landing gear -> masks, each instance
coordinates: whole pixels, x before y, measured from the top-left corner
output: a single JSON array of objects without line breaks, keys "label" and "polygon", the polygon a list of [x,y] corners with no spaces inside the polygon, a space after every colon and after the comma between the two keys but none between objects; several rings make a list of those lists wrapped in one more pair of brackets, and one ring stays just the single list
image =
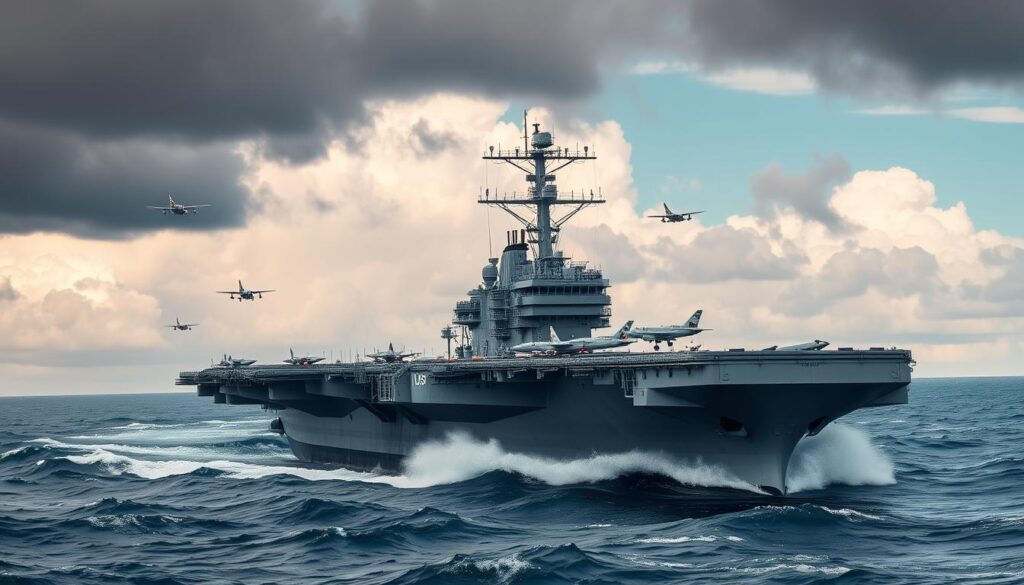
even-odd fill
[{"label": "landing gear", "polygon": [[655,350],[653,351],[658,351],[660,350],[660,346],[657,344],[655,344],[653,349]]},{"label": "landing gear", "polygon": [[671,341],[667,341],[667,344],[670,348],[673,347],[673,341],[669,340]]}]

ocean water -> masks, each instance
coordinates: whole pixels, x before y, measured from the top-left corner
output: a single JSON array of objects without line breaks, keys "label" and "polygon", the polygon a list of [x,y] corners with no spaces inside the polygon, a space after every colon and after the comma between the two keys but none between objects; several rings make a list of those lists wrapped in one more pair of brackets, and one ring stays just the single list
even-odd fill
[{"label": "ocean water", "polygon": [[0,399],[0,583],[684,583],[1024,583],[1024,378],[924,379],[913,383],[910,405],[860,411],[801,444],[789,470],[790,496],[769,498],[713,470],[676,465],[653,454],[633,453],[575,461],[551,461],[528,457],[460,436],[419,451],[402,476],[386,476],[297,464],[283,440],[266,430],[273,415],[256,407],[229,407],[185,394]]}]

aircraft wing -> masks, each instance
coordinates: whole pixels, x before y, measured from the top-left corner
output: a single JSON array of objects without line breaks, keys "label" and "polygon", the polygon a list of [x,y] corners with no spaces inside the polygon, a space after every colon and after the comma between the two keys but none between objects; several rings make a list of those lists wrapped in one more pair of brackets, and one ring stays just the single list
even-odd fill
[{"label": "aircraft wing", "polygon": [[666,215],[649,215],[645,217],[652,218],[665,218],[670,217],[672,216]]},{"label": "aircraft wing", "polygon": [[195,323],[185,323],[187,324],[182,324],[182,326],[191,327],[198,326],[201,324]]},{"label": "aircraft wing", "polygon": [[186,209],[193,209],[209,207],[212,205],[210,204],[203,204],[199,205],[183,205],[182,207]]},{"label": "aircraft wing", "polygon": [[146,206],[147,208],[152,209],[167,211],[171,211],[174,209],[170,207],[152,206]]},{"label": "aircraft wing", "polygon": [[239,294],[239,291],[215,291],[216,293],[221,294]]},{"label": "aircraft wing", "polygon": [[557,349],[562,349],[570,347],[575,344],[568,342],[549,342],[551,347]]},{"label": "aircraft wing", "polygon": [[264,293],[275,292],[275,290],[274,289],[271,289],[267,290],[256,290],[246,291],[257,294]]}]

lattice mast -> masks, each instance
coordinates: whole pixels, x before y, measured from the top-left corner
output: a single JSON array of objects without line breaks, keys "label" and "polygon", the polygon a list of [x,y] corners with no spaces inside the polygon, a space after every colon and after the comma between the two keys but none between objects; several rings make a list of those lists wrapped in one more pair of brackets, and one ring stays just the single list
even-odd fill
[{"label": "lattice mast", "polygon": [[[529,186],[525,194],[492,194],[488,187],[478,203],[496,206],[508,213],[523,225],[528,235],[528,243],[532,245],[535,259],[542,265],[555,258],[554,250],[561,227],[580,211],[591,205],[605,203],[599,192],[596,196],[592,189],[588,193],[572,191],[568,197],[560,195],[555,183],[557,171],[575,163],[596,160],[596,154],[587,146],[582,146],[582,151],[554,146],[552,133],[540,131],[540,123],[534,123],[532,136],[528,132],[527,114],[524,110],[524,124],[523,147],[505,150],[490,146],[483,156],[484,160],[502,161],[526,172],[526,180]],[[570,210],[556,219],[551,218],[553,206],[569,206]],[[523,207],[531,209],[533,214],[521,212]]]}]

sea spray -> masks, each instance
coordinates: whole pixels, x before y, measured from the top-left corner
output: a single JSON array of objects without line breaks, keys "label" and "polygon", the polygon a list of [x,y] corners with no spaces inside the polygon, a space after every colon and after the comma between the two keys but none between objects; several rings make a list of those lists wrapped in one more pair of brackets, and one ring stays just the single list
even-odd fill
[{"label": "sea spray", "polygon": [[868,434],[857,428],[841,423],[832,423],[816,436],[803,438],[797,446],[791,459],[787,474],[787,488],[790,493],[823,488],[832,484],[859,485],[889,485],[895,483],[894,466],[888,456],[873,444]]},{"label": "sea spray", "polygon": [[612,479],[630,473],[647,473],[663,475],[687,485],[715,487],[728,487],[757,491],[753,486],[734,477],[718,467],[704,464],[679,462],[660,454],[631,451],[618,454],[604,454],[581,458],[561,460],[504,451],[496,441],[479,441],[463,433],[451,433],[444,440],[427,442],[415,449],[404,465],[405,477],[410,484],[423,486],[462,481],[496,470],[515,473],[541,481],[550,485],[562,485],[594,482]]}]

